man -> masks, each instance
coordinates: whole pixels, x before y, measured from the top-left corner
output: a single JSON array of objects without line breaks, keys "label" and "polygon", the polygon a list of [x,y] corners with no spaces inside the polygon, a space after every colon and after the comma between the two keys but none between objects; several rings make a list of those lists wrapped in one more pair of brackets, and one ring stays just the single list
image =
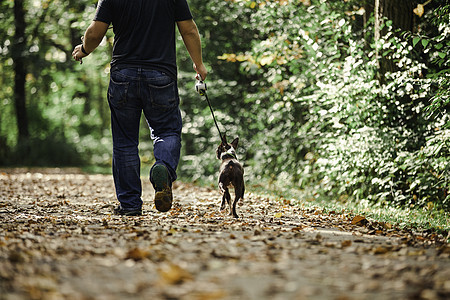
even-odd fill
[{"label": "man", "polygon": [[111,122],[113,142],[113,175],[117,197],[120,204],[115,210],[115,214],[131,216],[142,214],[142,190],[140,178],[140,161],[138,153],[140,115],[143,111],[149,125],[154,143],[154,154],[156,161],[150,172],[150,180],[155,189],[155,207],[162,212],[170,210],[172,203],[172,182],[177,178],[176,171],[180,156],[182,123],[179,106],[175,44],[175,24],[176,24],[192,60],[195,71],[204,80],[208,73],[203,63],[199,33],[186,0],[100,0],[94,20],[85,32],[82,44],[76,46],[72,54],[75,60],[79,61],[97,48],[111,24],[115,35],[108,92],[108,101],[111,112]]}]

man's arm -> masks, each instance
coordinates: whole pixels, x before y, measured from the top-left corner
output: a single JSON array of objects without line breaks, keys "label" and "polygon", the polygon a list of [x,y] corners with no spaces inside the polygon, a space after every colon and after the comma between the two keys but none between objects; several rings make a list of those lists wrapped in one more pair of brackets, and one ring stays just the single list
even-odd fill
[{"label": "man's arm", "polygon": [[202,56],[201,42],[199,34],[198,29],[194,21],[192,19],[188,20],[182,21],[177,22],[178,29],[183,39],[183,41],[187,49],[194,64],[194,68],[199,75],[200,75],[202,80],[205,80],[208,73],[203,63]]},{"label": "man's arm", "polygon": [[75,47],[72,54],[73,58],[77,61],[79,61],[84,57],[88,55],[97,48],[100,43],[108,30],[109,24],[99,21],[93,21],[84,34],[83,43]]}]

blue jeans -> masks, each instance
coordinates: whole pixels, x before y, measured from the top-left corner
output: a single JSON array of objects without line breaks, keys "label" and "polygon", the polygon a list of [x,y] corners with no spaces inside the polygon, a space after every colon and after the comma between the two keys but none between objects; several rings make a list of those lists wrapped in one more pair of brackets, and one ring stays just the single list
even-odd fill
[{"label": "blue jeans", "polygon": [[136,68],[121,68],[114,67],[111,71],[110,82],[108,90],[108,102],[110,107],[113,144],[113,175],[117,197],[123,209],[140,209],[142,205],[142,189],[140,177],[140,160],[138,152],[140,118],[143,111],[150,129],[154,145],[155,164],[163,164],[167,167],[171,181],[176,179],[176,170],[180,157],[182,124],[177,83],[174,79],[159,71]]}]

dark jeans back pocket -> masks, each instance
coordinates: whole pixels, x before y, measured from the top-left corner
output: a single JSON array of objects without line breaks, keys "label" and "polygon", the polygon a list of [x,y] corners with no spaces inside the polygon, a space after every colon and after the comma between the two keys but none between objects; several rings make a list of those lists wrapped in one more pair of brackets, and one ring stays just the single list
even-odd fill
[{"label": "dark jeans back pocket", "polygon": [[155,108],[166,111],[174,108],[178,106],[179,99],[177,93],[177,87],[175,81],[171,81],[170,83],[163,85],[159,86],[152,84],[148,84],[150,90],[152,106]]},{"label": "dark jeans back pocket", "polygon": [[108,100],[111,105],[116,108],[120,108],[124,106],[127,102],[127,96],[129,84],[129,82],[119,82],[113,79],[111,75],[110,82],[108,89]]}]

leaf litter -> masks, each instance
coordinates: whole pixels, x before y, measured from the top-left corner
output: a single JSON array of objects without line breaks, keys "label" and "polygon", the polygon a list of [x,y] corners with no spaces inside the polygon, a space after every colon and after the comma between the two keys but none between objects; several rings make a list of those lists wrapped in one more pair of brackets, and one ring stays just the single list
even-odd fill
[{"label": "leaf litter", "polygon": [[116,204],[112,177],[108,175],[87,175],[74,170],[46,169],[33,171],[10,169],[0,172],[0,299],[309,299],[450,299],[450,248],[444,236],[428,231],[398,229],[391,224],[338,212],[327,212],[302,206],[300,201],[275,200],[249,193],[239,209],[242,218],[235,219],[219,211],[220,196],[216,188],[201,188],[192,184],[178,183],[174,185],[174,207],[167,214],[158,213],[152,204],[153,192],[148,183],[143,179],[144,215],[139,217],[124,217],[112,215],[112,211]]}]

